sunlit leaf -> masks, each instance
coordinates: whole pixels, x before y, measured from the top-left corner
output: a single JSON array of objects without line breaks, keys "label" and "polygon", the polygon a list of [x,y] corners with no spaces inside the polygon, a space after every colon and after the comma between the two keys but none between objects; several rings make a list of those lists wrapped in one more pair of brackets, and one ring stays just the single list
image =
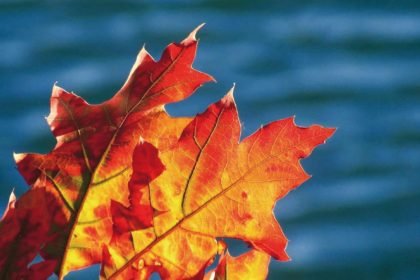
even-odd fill
[{"label": "sunlit leaf", "polygon": [[285,251],[287,240],[273,214],[273,208],[276,202],[309,178],[300,165],[299,160],[309,155],[316,146],[323,143],[334,133],[334,129],[326,128],[316,125],[305,128],[295,126],[293,118],[276,121],[263,127],[240,142],[240,124],[232,91],[220,101],[212,105],[203,113],[194,118],[185,128],[176,144],[171,147],[159,150],[159,156],[165,169],[160,176],[150,176],[150,170],[142,162],[144,157],[134,154],[132,183],[137,180],[137,173],[144,179],[137,189],[143,190],[143,198],[132,202],[137,203],[134,208],[150,204],[155,215],[153,227],[121,228],[116,224],[116,234],[111,244],[104,249],[104,258],[102,277],[109,279],[146,279],[154,272],[158,272],[163,279],[182,279],[199,277],[212,261],[219,248],[216,238],[225,237],[242,239],[255,249],[264,252],[278,260],[289,260]]}]

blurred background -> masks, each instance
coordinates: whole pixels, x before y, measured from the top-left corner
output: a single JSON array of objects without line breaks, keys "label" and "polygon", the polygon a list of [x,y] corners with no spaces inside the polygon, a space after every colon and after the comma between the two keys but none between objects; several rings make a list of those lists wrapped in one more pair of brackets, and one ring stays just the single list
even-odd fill
[{"label": "blurred background", "polygon": [[[294,259],[286,264],[272,261],[269,279],[420,279],[420,1],[323,0],[307,1],[196,0],[192,1],[38,1],[0,0],[0,214],[5,207],[12,188],[19,196],[28,188],[16,170],[12,152],[49,152],[55,142],[43,117],[49,114],[49,97],[54,82],[94,103],[101,102],[111,97],[123,83],[141,46],[145,43],[149,52],[157,58],[168,43],[181,40],[202,21],[208,23],[199,35],[201,39],[195,68],[214,75],[218,83],[206,85],[187,101],[167,107],[176,116],[196,114],[224,95],[235,81],[237,86],[235,95],[243,125],[243,136],[247,136],[264,123],[294,115],[298,124],[306,126],[315,123],[340,128],[327,145],[320,146],[303,164],[313,178],[277,204],[276,214],[290,241],[287,252]],[[70,274],[66,279],[95,279],[100,268],[96,267],[89,270]]]}]

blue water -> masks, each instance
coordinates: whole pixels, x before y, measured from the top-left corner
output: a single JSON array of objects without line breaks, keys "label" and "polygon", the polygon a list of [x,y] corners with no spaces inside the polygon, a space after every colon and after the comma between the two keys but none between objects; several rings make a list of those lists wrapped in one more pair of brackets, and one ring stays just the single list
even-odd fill
[{"label": "blue water", "polygon": [[[201,39],[195,67],[213,75],[219,82],[201,88],[193,97],[182,103],[168,106],[173,115],[191,115],[204,110],[208,104],[217,100],[236,82],[236,96],[245,135],[249,135],[263,123],[293,115],[300,126],[316,123],[339,128],[333,139],[316,150],[311,157],[302,162],[313,178],[277,204],[276,213],[290,241],[288,252],[294,260],[285,264],[272,262],[269,279],[420,279],[420,1],[249,1],[100,1],[34,1],[0,0],[0,206],[3,210],[13,187],[18,195],[27,189],[14,166],[12,151],[48,152],[55,144],[43,117],[49,114],[49,96],[54,82],[70,91],[76,92],[91,102],[100,102],[112,96],[124,81],[139,49],[144,42],[150,52],[157,57],[169,42],[183,39],[194,27],[203,22],[208,23],[199,35]],[[95,279],[97,269],[71,274],[65,279]]]}]

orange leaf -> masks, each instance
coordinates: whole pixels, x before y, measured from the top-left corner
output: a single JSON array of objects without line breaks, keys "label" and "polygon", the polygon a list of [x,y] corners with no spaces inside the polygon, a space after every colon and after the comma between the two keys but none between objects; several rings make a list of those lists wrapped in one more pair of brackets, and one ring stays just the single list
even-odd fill
[{"label": "orange leaf", "polygon": [[261,280],[266,279],[268,272],[268,267],[270,260],[270,256],[262,252],[255,250],[251,250],[237,257],[232,257],[228,252],[224,255],[222,255],[218,265],[214,270],[208,272],[205,276],[204,280],[240,280],[244,279]]},{"label": "orange leaf", "polygon": [[[101,244],[110,241],[112,230],[110,215],[110,199],[129,206],[127,183],[131,172],[131,156],[140,136],[158,146],[168,146],[179,136],[179,127],[184,127],[188,119],[171,119],[165,111],[163,105],[185,99],[204,83],[213,80],[210,76],[195,70],[191,67],[195,56],[197,45],[195,35],[201,25],[180,43],[173,43],[166,48],[160,60],[156,62],[143,47],[140,52],[125,84],[110,100],[98,105],[90,105],[80,97],[54,85],[51,100],[51,112],[47,120],[57,141],[55,148],[48,154],[20,154],[15,156],[19,171],[33,188],[26,196],[34,196],[34,190],[38,190],[55,199],[54,204],[59,205],[58,209],[49,209],[44,219],[51,221],[47,228],[45,240],[39,244],[37,249],[44,259],[58,262],[56,271],[60,279],[72,270],[82,268],[101,261],[102,255]],[[152,212],[145,211],[137,220],[137,226],[147,227],[152,225]],[[28,211],[39,211],[35,206]],[[0,256],[5,258],[3,249]]]},{"label": "orange leaf", "polygon": [[[240,142],[240,124],[232,90],[222,100],[212,105],[203,113],[194,118],[185,128],[176,144],[166,149],[160,149],[160,158],[166,169],[161,175],[151,182],[145,181],[141,189],[150,192],[149,199],[135,201],[135,203],[150,203],[155,211],[153,227],[139,229],[127,232],[127,228],[118,231],[118,224],[112,243],[104,249],[104,260],[101,274],[104,279],[146,279],[157,270],[163,279],[192,279],[198,277],[211,262],[218,250],[216,237],[228,237],[242,239],[256,249],[264,252],[279,260],[289,260],[285,250],[287,241],[272,211],[276,201],[301,184],[309,178],[299,163],[300,159],[308,156],[316,146],[323,143],[334,133],[334,129],[314,125],[307,128],[296,127],[293,118],[276,121],[265,126]],[[133,163],[134,172],[132,180],[136,180],[136,173],[144,171],[138,158],[134,154]]]}]

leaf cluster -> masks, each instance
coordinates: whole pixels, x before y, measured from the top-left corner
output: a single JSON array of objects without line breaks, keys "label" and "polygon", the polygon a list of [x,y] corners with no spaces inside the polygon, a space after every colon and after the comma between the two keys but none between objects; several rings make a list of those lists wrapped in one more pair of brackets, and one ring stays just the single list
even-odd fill
[{"label": "leaf cluster", "polygon": [[[290,259],[285,251],[287,240],[273,214],[275,202],[309,178],[298,161],[309,155],[316,146],[325,142],[335,130],[315,125],[305,128],[296,126],[293,117],[276,121],[262,127],[251,135],[240,141],[241,128],[232,88],[220,101],[209,106],[204,112],[193,117],[174,118],[165,111],[164,105],[188,98],[200,85],[215,80],[210,76],[192,68],[197,46],[196,33],[200,26],[181,42],[170,44],[156,62],[144,48],[140,52],[126,82],[114,96],[101,104],[91,105],[77,95],[54,85],[51,98],[51,111],[47,121],[58,143],[49,154],[14,154],[18,169],[31,188],[18,199],[12,194],[7,208],[0,222],[0,279],[46,279],[54,273],[61,279],[71,271],[85,268],[95,264],[101,264],[100,279],[148,279],[155,271],[164,279],[265,279],[270,257],[283,261]],[[223,238],[237,238],[249,244],[250,250],[239,257],[230,256]],[[219,260],[215,270],[208,270],[218,255]]]}]

